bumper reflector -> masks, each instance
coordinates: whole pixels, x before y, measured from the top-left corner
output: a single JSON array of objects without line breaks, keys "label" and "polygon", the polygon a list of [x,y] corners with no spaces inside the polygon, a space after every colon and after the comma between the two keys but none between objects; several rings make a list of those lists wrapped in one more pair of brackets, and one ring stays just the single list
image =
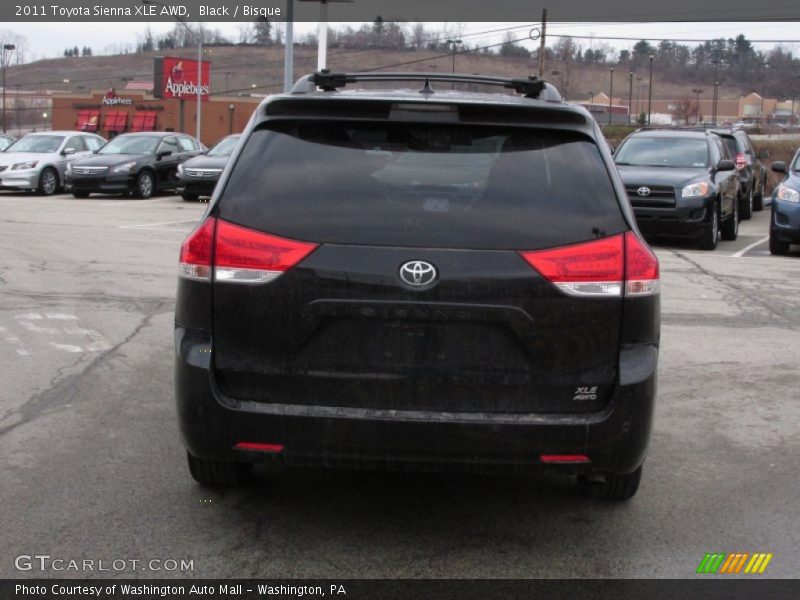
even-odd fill
[{"label": "bumper reflector", "polygon": [[239,442],[234,447],[234,449],[239,450],[253,451],[271,453],[282,453],[285,447],[281,444],[272,444],[248,442]]},{"label": "bumper reflector", "polygon": [[567,455],[540,455],[540,460],[545,463],[587,463],[591,461],[588,456],[581,454],[571,454]]}]

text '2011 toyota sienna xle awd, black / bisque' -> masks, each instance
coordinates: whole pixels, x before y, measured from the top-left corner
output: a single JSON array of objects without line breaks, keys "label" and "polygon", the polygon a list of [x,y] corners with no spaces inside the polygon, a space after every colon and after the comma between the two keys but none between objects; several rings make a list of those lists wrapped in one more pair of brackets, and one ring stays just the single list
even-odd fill
[{"label": "text '2011 toyota sienna xle awd, black / bisque'", "polygon": [[[320,74],[302,77],[291,94],[271,96],[258,107],[221,178],[204,219],[182,244],[176,317],[176,392],[180,424],[192,474],[200,483],[221,485],[245,482],[253,463],[273,460],[287,465],[373,468],[553,470],[577,475],[592,497],[628,499],[638,488],[653,416],[660,323],[658,262],[638,232],[608,147],[588,111],[562,102],[555,88],[539,80],[416,74]],[[516,93],[440,91],[430,85],[441,81],[508,88]],[[361,82],[418,81],[421,90],[342,89]]]}]

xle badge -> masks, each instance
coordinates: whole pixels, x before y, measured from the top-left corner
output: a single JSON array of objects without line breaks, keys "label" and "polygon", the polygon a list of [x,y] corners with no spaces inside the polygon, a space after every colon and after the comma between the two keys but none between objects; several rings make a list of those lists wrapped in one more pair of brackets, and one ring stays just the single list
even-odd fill
[{"label": "xle badge", "polygon": [[583,387],[577,387],[575,394],[572,401],[591,401],[597,399],[597,386],[587,386]]}]

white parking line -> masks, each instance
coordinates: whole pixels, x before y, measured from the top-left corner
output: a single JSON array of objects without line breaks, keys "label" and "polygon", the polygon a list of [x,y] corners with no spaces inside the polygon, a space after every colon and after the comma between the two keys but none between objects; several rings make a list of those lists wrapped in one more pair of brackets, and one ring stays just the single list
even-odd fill
[{"label": "white parking line", "polygon": [[114,202],[115,201],[106,201],[98,205],[102,206],[123,206],[145,204],[160,202],[165,200],[169,200],[169,198],[163,198],[159,197],[161,198],[157,198],[146,200],[122,200]]},{"label": "white parking line", "polygon": [[197,223],[200,218],[190,218],[192,219],[187,219],[171,221],[150,223],[145,223],[116,226],[120,229],[130,229],[139,230],[156,229],[168,225],[187,223]]},{"label": "white parking line", "polygon": [[749,251],[765,242],[769,240],[769,236],[766,236],[740,250],[732,255],[730,255],[734,258],[740,258]]}]

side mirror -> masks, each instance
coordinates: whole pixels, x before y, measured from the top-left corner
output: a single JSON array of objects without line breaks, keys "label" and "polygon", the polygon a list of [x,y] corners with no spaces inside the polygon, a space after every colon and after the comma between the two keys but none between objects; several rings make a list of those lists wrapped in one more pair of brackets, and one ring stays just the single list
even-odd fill
[{"label": "side mirror", "polygon": [[786,165],[784,161],[776,161],[772,163],[771,168],[772,172],[781,173],[785,174],[787,172]]},{"label": "side mirror", "polygon": [[159,160],[163,159],[165,157],[170,156],[172,155],[172,151],[161,151],[159,152],[158,152],[156,157],[158,161]]},{"label": "side mirror", "polygon": [[74,154],[75,154],[76,150],[73,148],[66,148],[60,153],[64,156],[68,156]]},{"label": "side mirror", "polygon": [[730,171],[735,170],[735,165],[734,161],[727,159],[722,159],[717,163],[716,167],[718,171]]},{"label": "side mirror", "polygon": [[757,153],[756,157],[759,159],[765,159],[769,157],[769,152],[766,150],[762,150]]}]

